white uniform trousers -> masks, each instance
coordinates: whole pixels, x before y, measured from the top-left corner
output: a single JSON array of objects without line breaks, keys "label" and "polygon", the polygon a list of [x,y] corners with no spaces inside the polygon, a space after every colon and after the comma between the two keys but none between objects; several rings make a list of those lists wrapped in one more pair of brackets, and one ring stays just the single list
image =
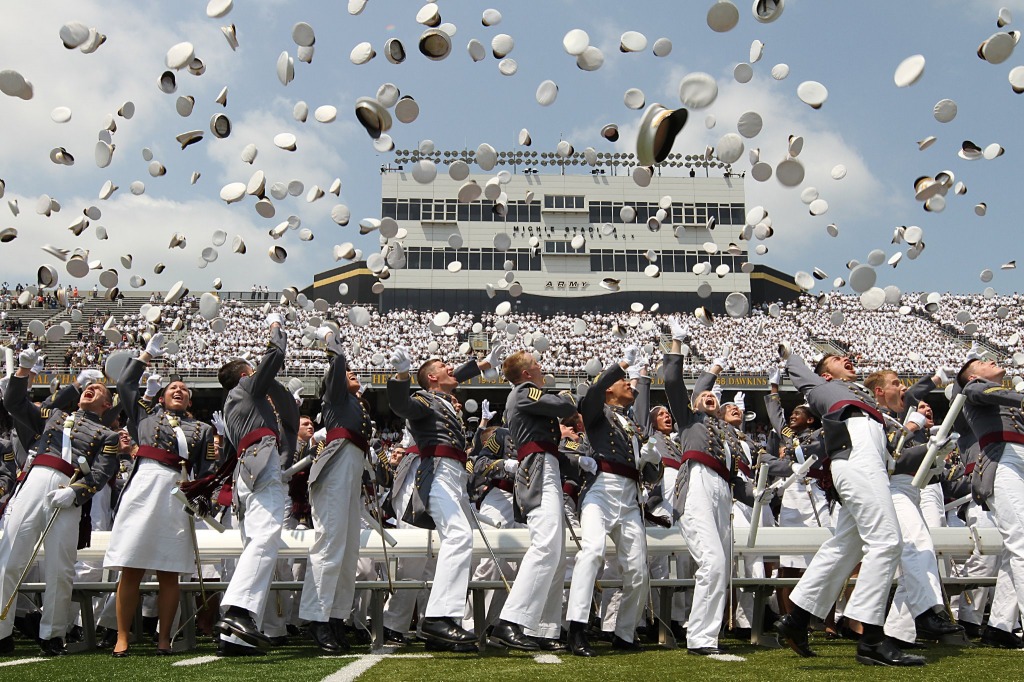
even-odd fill
[{"label": "white uniform trousers", "polygon": [[[990,597],[992,601],[989,616],[989,624],[1011,632],[1019,618],[1016,596],[1014,592],[1012,579],[1009,573],[1008,552],[1004,549],[998,556],[982,555],[975,550],[963,565],[962,575],[966,576],[987,577],[996,576],[996,588],[980,587],[964,593],[970,595],[970,603],[960,594],[958,601],[958,619],[981,626]],[[992,513],[983,509],[972,501],[968,505],[966,516],[968,525],[975,525],[979,528],[997,527]]]},{"label": "white uniform trousers", "polygon": [[[692,577],[693,566],[689,553],[675,553],[670,555],[651,555],[649,561],[650,578],[660,579],[671,578],[675,579]],[[663,499],[656,508],[655,513],[671,520],[674,516],[675,500],[675,485],[679,470],[671,467],[665,467],[662,482]],[[687,590],[677,590],[673,593],[671,615],[658,614],[662,620],[684,622],[687,614]],[[660,599],[655,598],[655,605],[660,609]],[[673,522],[677,529],[678,524]]]},{"label": "white uniform trousers", "polygon": [[855,417],[845,420],[853,446],[848,460],[832,461],[831,468],[834,484],[842,502],[836,521],[834,535],[822,544],[790,597],[793,603],[820,618],[824,619],[835,602],[857,563],[861,563],[858,582],[844,610],[845,616],[872,625],[883,625],[890,586],[901,556],[903,542],[890,491],[885,462],[885,438],[881,424],[865,417]]},{"label": "white uniform trousers", "polygon": [[1008,560],[1007,568],[1016,595],[1018,610],[1024,610],[1024,445],[1011,443],[1006,443],[996,469],[993,496],[987,501],[1003,540],[1004,551],[1002,565]]},{"label": "white uniform trousers", "polygon": [[941,483],[936,482],[928,485],[920,491],[920,502],[919,506],[927,527],[945,527],[948,525],[946,519],[946,513],[944,509],[945,501]]},{"label": "white uniform trousers", "polygon": [[[45,494],[69,482],[69,477],[55,469],[37,466],[31,470],[4,517],[3,534],[0,543],[0,603],[5,605],[28,563],[34,547],[54,511],[45,505]],[[39,637],[43,640],[65,636],[68,627],[81,511],[77,506],[60,511],[44,541],[43,578],[47,586],[44,595]],[[0,621],[0,639],[11,635],[14,625],[14,618],[12,613],[6,620]]]},{"label": "white uniform trousers", "polygon": [[[514,528],[522,526],[514,522],[513,498],[512,494],[498,488],[491,488],[480,503],[479,514],[487,532],[491,522],[502,528]],[[471,581],[500,581],[502,576],[511,582],[516,575],[517,565],[505,559],[499,559],[497,564],[488,556],[477,561],[472,573]],[[508,594],[503,587],[497,590],[488,590],[485,594],[485,608],[486,620],[485,625],[489,626],[497,623]],[[473,630],[476,626],[471,602],[467,602],[466,613],[463,623],[464,629]]]},{"label": "white uniform trousers", "polygon": [[[409,629],[418,600],[421,606],[426,602],[426,590],[397,590],[389,597],[384,609],[383,622],[384,627],[405,634]],[[394,580],[430,580],[433,576],[435,563],[434,559],[407,557],[398,558]],[[393,508],[398,516],[397,525],[398,529],[413,529],[417,527],[400,520],[412,495],[415,473],[411,472],[404,479],[401,487],[391,491]]]},{"label": "white uniform trousers", "polygon": [[567,617],[572,622],[588,623],[595,582],[604,558],[606,538],[610,537],[615,545],[623,576],[623,592],[615,632],[621,638],[627,641],[634,641],[635,627],[648,594],[649,582],[647,570],[646,533],[637,497],[637,487],[634,481],[618,475],[600,472],[584,497],[580,513],[582,550],[577,556],[570,590]]},{"label": "white uniform trousers", "polygon": [[[734,624],[736,628],[751,628],[754,617],[754,591],[738,590],[735,599],[735,617]],[[731,567],[732,570],[746,578],[765,578],[764,562],[761,557],[752,556],[747,558],[737,558],[737,567]],[[733,528],[750,528],[753,511],[752,507],[740,502],[733,502],[732,506],[733,516]],[[774,527],[775,521],[769,506],[764,504],[761,509],[761,517],[758,528]]]},{"label": "white uniform trousers", "polygon": [[[111,499],[111,487],[104,485],[91,499],[91,505],[90,518],[93,531],[110,531],[112,526]],[[103,571],[102,560],[94,560],[92,561],[75,561],[75,583],[84,582],[103,582]],[[104,607],[104,605],[113,595],[108,594],[93,598],[93,607],[94,613],[100,613]],[[82,625],[81,609],[76,606],[75,625]]]},{"label": "white uniform trousers", "polygon": [[[832,527],[832,520],[824,492],[810,479],[797,480],[784,491],[781,503],[778,525],[782,527]],[[780,567],[805,569],[813,556],[814,555],[780,555]]]},{"label": "white uniform trousers", "polygon": [[687,628],[687,648],[693,649],[717,646],[730,582],[730,513],[732,505],[732,495],[729,484],[718,474],[703,464],[690,460],[684,464],[689,468],[689,478],[685,493],[684,514],[681,518],[682,535],[696,566],[694,573],[695,582]]},{"label": "white uniform trousers", "polygon": [[364,469],[364,453],[355,445],[348,441],[336,452],[310,488],[309,492],[315,535],[310,554],[301,596],[300,618],[311,621],[326,622],[331,618],[344,619],[351,613],[354,597],[361,525],[361,510],[360,486]]},{"label": "white uniform trousers", "polygon": [[434,579],[425,613],[425,617],[449,617],[460,621],[464,614],[472,562],[473,538],[472,528],[464,505],[468,505],[467,486],[468,475],[464,466],[457,461],[449,458],[436,458],[434,478],[429,495],[429,512],[440,538],[440,545]]},{"label": "white uniform trousers", "polygon": [[912,484],[913,476],[908,474],[896,474],[890,479],[890,488],[904,543],[900,559],[900,573],[894,598],[884,625],[885,634],[910,643],[916,640],[916,630],[914,618],[935,606],[943,604],[937,560],[931,536],[920,506],[921,490]]},{"label": "white uniform trousers", "polygon": [[527,520],[531,544],[519,566],[516,578],[501,614],[504,620],[520,624],[529,636],[558,639],[561,627],[561,608],[565,562],[565,536],[563,511],[563,495],[558,461],[553,455],[545,453],[540,505],[528,513]]},{"label": "white uniform trousers", "polygon": [[244,475],[240,475],[235,483],[235,492],[241,512],[238,524],[245,547],[236,563],[235,569],[222,600],[222,607],[236,606],[247,610],[252,614],[258,625],[262,624],[265,609],[270,601],[270,586],[274,575],[278,552],[281,546],[281,535],[284,512],[285,489],[276,459],[272,458],[257,478],[253,488]]}]

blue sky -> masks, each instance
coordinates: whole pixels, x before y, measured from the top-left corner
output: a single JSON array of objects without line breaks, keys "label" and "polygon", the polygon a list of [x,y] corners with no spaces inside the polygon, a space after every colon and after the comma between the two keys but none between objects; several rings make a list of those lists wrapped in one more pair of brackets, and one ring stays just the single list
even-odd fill
[{"label": "blue sky", "polygon": [[[512,148],[521,127],[531,130],[534,151],[553,151],[560,138],[599,151],[632,151],[640,115],[622,104],[626,88],[640,88],[650,102],[679,107],[678,82],[690,71],[714,75],[721,90],[717,102],[692,114],[673,151],[696,154],[735,128],[740,113],[757,110],[765,121],[763,132],[745,143],[774,165],[783,159],[789,134],[804,136],[805,183],[796,189],[746,179],[747,204],[765,206],[776,228],[766,256],[751,259],[790,272],[820,267],[832,277],[846,276],[846,262],[882,248],[888,257],[902,247],[889,244],[895,225],[922,226],[927,248],[918,259],[879,268],[878,287],[893,284],[906,291],[982,291],[981,270],[993,269],[998,292],[1021,291],[1019,271],[1000,271],[1001,263],[1017,258],[1022,168],[1020,113],[1024,96],[1012,93],[1006,74],[1024,61],[1024,47],[997,66],[975,56],[979,43],[995,32],[997,10],[1006,5],[1016,18],[1004,31],[1024,25],[1024,2],[921,0],[851,2],[788,0],[781,18],[768,25],[753,20],[750,0],[737,0],[740,22],[728,33],[711,32],[705,20],[711,0],[620,2],[589,0],[448,1],[439,3],[442,20],[456,25],[451,56],[431,63],[417,52],[419,2],[371,0],[360,16],[349,16],[342,1],[237,0],[227,17],[208,19],[203,1],[54,0],[8,6],[0,32],[0,69],[16,69],[35,85],[32,101],[0,95],[0,176],[6,183],[5,201],[18,200],[18,217],[0,204],[0,228],[17,227],[20,238],[0,246],[5,280],[33,280],[38,264],[55,263],[63,280],[91,288],[96,276],[74,281],[40,246],[90,249],[90,258],[120,271],[122,288],[132,273],[147,278],[146,288],[165,289],[179,279],[198,292],[223,277],[226,289],[247,289],[255,281],[275,287],[308,285],[314,273],[334,267],[330,246],[350,240],[367,253],[378,247],[377,236],[359,237],[358,219],[379,216],[380,167],[390,156],[377,154],[353,115],[353,103],[388,81],[420,103],[420,118],[390,131],[400,149],[430,138],[439,149],[474,148],[485,141],[499,150]],[[264,170],[268,182],[297,180],[326,190],[339,177],[343,189],[309,204],[305,195],[277,202],[271,220],[256,215],[253,196],[229,206],[218,198],[224,184],[247,181],[255,170]],[[177,93],[166,96],[155,87],[168,47],[189,40],[208,69],[200,78],[179,71]],[[927,214],[913,198],[915,178],[948,170],[968,187],[964,196],[948,194],[944,212]],[[312,65],[295,61],[295,81],[282,87],[274,68],[281,51],[297,54],[290,30],[298,20],[312,24],[317,37]],[[517,75],[501,76],[496,58],[473,64],[465,48],[472,37],[488,45],[499,32],[513,36]],[[582,72],[562,47],[563,34],[581,27],[607,59],[600,71]],[[62,24],[76,19],[108,35],[107,42],[91,55],[63,48],[57,35]],[[92,161],[97,132],[126,99],[138,107],[131,121],[116,117],[114,162],[102,170]],[[674,42],[669,57],[618,52],[618,38],[627,29]],[[200,254],[217,228],[245,238],[249,252],[242,257],[221,246],[217,261],[199,270]],[[896,88],[892,73],[904,57],[922,53],[928,61],[922,78],[910,88]],[[955,155],[963,141],[1001,144],[1007,152],[995,160],[964,161]],[[738,84],[731,75],[757,38],[766,45],[749,84]],[[817,111],[797,100],[796,89],[805,79],[822,82],[830,95]],[[292,230],[276,243],[267,231],[293,214],[315,235],[306,243]],[[799,197],[805,187],[814,187],[830,206],[826,214],[812,218]],[[533,100],[537,85],[548,78],[560,85],[556,103],[543,108]],[[409,57],[401,66],[385,61],[382,47],[388,38],[402,39]],[[361,67],[348,62],[349,51],[361,41],[371,41],[379,56]],[[90,205],[104,214],[78,238],[66,229]],[[958,115],[951,123],[937,123],[931,109],[943,97],[957,101]],[[209,134],[209,119],[224,112],[234,124],[231,136],[221,141]],[[43,193],[59,201],[63,210],[44,219],[34,208]],[[190,129],[206,131],[205,139],[183,151],[173,137]],[[297,152],[275,149],[272,138],[283,131],[297,135]],[[77,160],[71,167],[51,164],[49,151],[63,145]],[[311,112],[325,103],[338,107],[337,121],[322,125]],[[329,216],[337,202],[352,209],[350,226],[338,227]],[[623,135],[615,146],[599,137],[601,125],[618,122]],[[166,176],[150,178],[142,148],[167,167]],[[186,94],[197,99],[188,119],[175,113],[175,99]],[[481,12],[492,6],[504,15],[498,26],[481,26]],[[233,53],[219,28],[235,23],[240,47]],[[266,256],[273,243],[288,249],[288,261],[278,266]],[[58,105],[72,108],[72,121],[57,125],[49,114]],[[295,121],[292,109],[300,99],[311,107],[306,123]],[[251,142],[260,150],[252,166],[240,161],[241,150]],[[105,202],[96,196],[107,179],[121,187]],[[768,74],[780,62],[790,66],[790,76],[778,82]],[[186,249],[166,249],[174,232],[186,235]],[[929,150],[918,151],[916,141],[932,134],[939,139]],[[829,172],[837,163],[847,166],[848,176],[836,182]],[[145,183],[145,193],[135,197],[127,189],[137,179]],[[224,85],[229,89],[226,109],[213,102]],[[117,257],[132,253],[133,269],[125,272]],[[834,221],[840,237],[829,238],[824,227]],[[111,239],[97,240],[97,225],[105,226]],[[988,204],[984,218],[973,212],[977,202]],[[162,276],[152,273],[157,261],[168,265]],[[749,170],[746,152],[734,170]]]}]

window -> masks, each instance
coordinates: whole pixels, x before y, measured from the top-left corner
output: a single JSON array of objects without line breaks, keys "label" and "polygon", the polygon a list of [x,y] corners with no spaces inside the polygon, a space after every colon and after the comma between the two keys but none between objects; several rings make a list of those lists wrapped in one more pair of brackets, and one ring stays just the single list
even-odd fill
[{"label": "window", "polygon": [[544,195],[544,209],[581,211],[585,209],[585,197],[581,195]]}]

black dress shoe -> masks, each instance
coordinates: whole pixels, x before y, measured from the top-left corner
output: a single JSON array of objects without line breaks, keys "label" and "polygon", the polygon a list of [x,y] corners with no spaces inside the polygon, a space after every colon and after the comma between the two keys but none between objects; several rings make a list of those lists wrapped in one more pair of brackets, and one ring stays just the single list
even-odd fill
[{"label": "black dress shoe", "polygon": [[573,655],[585,657],[592,657],[596,656],[596,652],[591,648],[586,635],[586,624],[574,621],[570,621],[567,643],[569,649]]},{"label": "black dress shoe", "polygon": [[384,640],[386,644],[405,645],[407,641],[403,633],[384,627],[383,630]]},{"label": "black dress shoe", "polygon": [[116,645],[118,632],[115,628],[107,628],[102,635],[102,637],[98,640],[96,645],[98,649],[111,649]]},{"label": "black dress shoe", "polygon": [[971,638],[977,638],[981,637],[983,633],[982,626],[971,622],[960,619],[956,622],[963,628],[966,635]]},{"label": "black dress shoe", "polygon": [[613,649],[627,651],[639,651],[643,649],[639,642],[635,639],[632,641],[628,641],[614,634],[611,645]]},{"label": "black dress shoe", "polygon": [[174,655],[173,649],[169,648],[161,648],[157,647],[156,652],[157,656],[170,656]]},{"label": "black dress shoe", "polygon": [[287,623],[286,627],[288,635],[296,637],[300,636],[302,633],[301,629],[293,623]]},{"label": "black dress shoe", "polygon": [[40,641],[41,655],[50,657],[57,656],[63,656],[67,654],[63,639],[58,637],[55,637],[50,639]]},{"label": "black dress shoe", "polygon": [[795,623],[792,615],[786,614],[777,621],[774,626],[776,632],[785,640],[792,650],[802,657],[809,658],[817,655],[814,651],[810,649],[808,639],[808,632],[806,627],[800,626]]},{"label": "black dress shoe", "polygon": [[563,652],[568,650],[566,644],[559,639],[545,638],[535,638],[536,643],[541,651],[556,652]]},{"label": "black dress shoe", "polygon": [[344,653],[345,651],[336,638],[332,626],[327,622],[322,622],[312,621],[307,627],[307,632],[322,652],[328,655],[338,655]]},{"label": "black dress shoe", "polygon": [[702,656],[715,655],[724,653],[724,650],[718,647],[701,647],[699,648],[688,648],[687,650],[688,654]]},{"label": "black dress shoe", "polygon": [[66,643],[76,643],[84,641],[84,632],[81,626],[75,625],[69,629],[65,638]]},{"label": "black dress shoe", "polygon": [[13,635],[9,635],[1,639],[0,640],[0,655],[9,655],[13,653],[15,649],[15,645]]},{"label": "black dress shoe", "polygon": [[863,635],[855,631],[849,626],[845,618],[841,620],[837,621],[836,628],[840,637],[852,641],[859,641]]},{"label": "black dress shoe", "polygon": [[889,637],[895,646],[902,650],[919,650],[926,649],[926,646],[918,642],[913,642],[907,641],[894,637]]},{"label": "black dress shoe", "polygon": [[270,639],[259,630],[252,616],[245,610],[235,607],[230,607],[224,617],[215,624],[214,630],[226,635],[234,635],[249,645],[257,647],[270,647]]},{"label": "black dress shoe", "polygon": [[286,635],[281,636],[274,636],[268,637],[268,639],[272,648],[279,648],[284,647],[289,645],[290,641],[289,637]]},{"label": "black dress shoe", "polygon": [[453,644],[434,640],[426,639],[424,642],[424,649],[427,651],[461,653],[475,653],[480,650],[475,642],[471,643]]},{"label": "black dress shoe", "polygon": [[425,617],[420,629],[422,636],[426,639],[453,644],[460,644],[475,643],[477,637],[472,633],[467,631],[455,623],[451,617]]},{"label": "black dress shoe", "polygon": [[123,649],[125,650],[117,651],[115,650],[111,652],[111,658],[125,658],[129,657],[129,649]]},{"label": "black dress shoe", "polygon": [[502,619],[498,624],[493,627],[490,633],[490,636],[507,646],[514,649],[529,651],[536,651],[540,648],[537,642],[523,633],[520,625]]},{"label": "black dress shoe", "polygon": [[915,618],[915,624],[917,636],[922,639],[937,640],[949,635],[956,635],[963,632],[963,627],[952,621],[945,611],[938,612],[934,610],[928,610]]},{"label": "black dress shoe", "polygon": [[34,641],[39,640],[39,630],[41,619],[41,611],[33,611],[28,613],[24,616],[15,618],[15,626],[25,638]]},{"label": "black dress shoe", "polygon": [[980,642],[983,646],[987,646],[995,648],[1012,649],[1024,649],[1024,640],[1012,633],[992,626],[987,626],[982,634]]},{"label": "black dress shoe", "polygon": [[897,647],[891,638],[883,638],[879,643],[869,643],[862,640],[858,642],[856,660],[860,663],[867,665],[874,665],[904,667],[925,665],[926,661],[925,657],[905,653]]},{"label": "black dress shoe", "polygon": [[255,647],[242,645],[231,642],[220,640],[218,645],[217,656],[222,657],[247,657],[266,656],[265,652]]}]

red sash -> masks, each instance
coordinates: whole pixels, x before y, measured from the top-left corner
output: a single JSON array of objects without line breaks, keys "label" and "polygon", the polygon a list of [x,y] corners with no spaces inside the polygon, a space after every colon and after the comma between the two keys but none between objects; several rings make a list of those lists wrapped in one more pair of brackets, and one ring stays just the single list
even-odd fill
[{"label": "red sash", "polygon": [[337,427],[329,430],[326,435],[326,443],[330,443],[336,440],[344,438],[348,440],[354,444],[365,453],[369,450],[369,442],[360,434],[343,427]]}]

